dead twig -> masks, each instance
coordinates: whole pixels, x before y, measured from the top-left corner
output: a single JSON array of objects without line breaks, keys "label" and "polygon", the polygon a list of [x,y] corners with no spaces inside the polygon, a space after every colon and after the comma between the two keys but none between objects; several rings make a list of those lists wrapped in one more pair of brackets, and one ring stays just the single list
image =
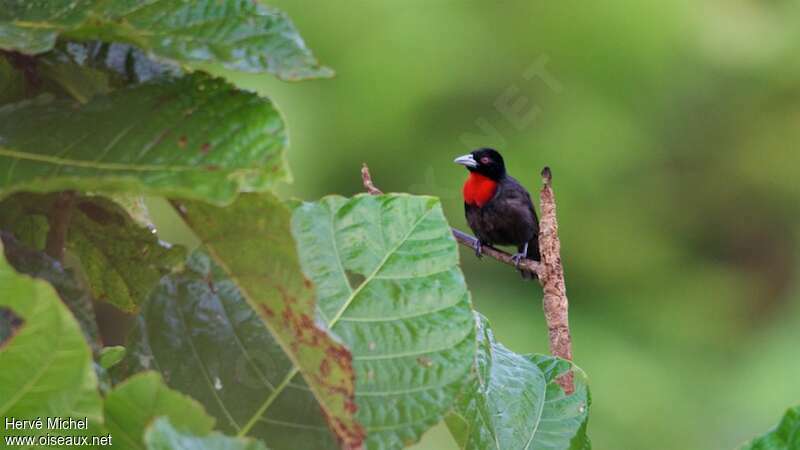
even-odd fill
[{"label": "dead twig", "polygon": [[376,187],[373,183],[369,169],[366,163],[363,163],[361,173],[363,185],[367,192],[372,195],[379,195],[384,193]]},{"label": "dead twig", "polygon": [[[555,199],[552,187],[552,174],[548,166],[541,172],[543,184],[540,194],[540,207],[542,215],[540,222],[539,240],[542,269],[540,276],[544,292],[543,307],[548,328],[550,352],[553,356],[572,361],[572,349],[568,318],[568,302],[561,259]],[[573,373],[570,371],[557,380],[567,394],[574,392]]]}]

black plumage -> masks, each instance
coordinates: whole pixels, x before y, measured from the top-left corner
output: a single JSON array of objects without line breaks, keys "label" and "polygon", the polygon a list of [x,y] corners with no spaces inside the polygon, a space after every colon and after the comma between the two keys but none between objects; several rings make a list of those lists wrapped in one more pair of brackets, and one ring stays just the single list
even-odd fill
[{"label": "black plumage", "polygon": [[[465,212],[467,222],[479,241],[475,252],[480,255],[482,245],[516,246],[518,251],[514,257],[518,261],[523,257],[539,261],[540,257],[538,241],[539,222],[530,195],[526,189],[515,179],[507,174],[502,156],[494,149],[482,148],[456,159],[457,163],[464,165],[470,172],[470,176],[464,186]],[[524,277],[532,277],[528,272],[522,272]]]}]

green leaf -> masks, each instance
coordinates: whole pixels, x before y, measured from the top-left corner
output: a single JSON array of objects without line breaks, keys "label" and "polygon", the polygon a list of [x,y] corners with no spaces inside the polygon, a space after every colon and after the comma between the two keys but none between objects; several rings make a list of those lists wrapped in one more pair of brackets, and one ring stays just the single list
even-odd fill
[{"label": "green leaf", "polygon": [[[520,355],[512,352],[495,340],[487,321],[479,316],[479,348],[477,356],[477,375],[461,396],[446,421],[451,433],[461,449],[488,450],[522,449],[537,450],[587,450],[591,448],[586,432],[589,404],[589,393],[582,373],[568,362],[545,355]],[[566,396],[555,379],[571,369],[575,376],[575,392]]]},{"label": "green leaf", "polygon": [[197,250],[188,260],[184,271],[164,277],[159,286],[143,306],[134,333],[129,337],[130,352],[125,361],[133,371],[152,369],[158,370],[167,378],[170,386],[200,401],[211,415],[218,419],[218,428],[227,433],[237,434],[255,417],[259,418],[247,434],[267,441],[272,448],[289,450],[308,448],[318,450],[339,448],[311,391],[301,377],[293,380],[265,411],[261,411],[265,401],[293,368],[293,363],[267,329],[259,316],[241,295],[234,282],[204,252]]},{"label": "green leaf", "polygon": [[773,429],[742,447],[742,450],[795,450],[800,448],[800,405],[787,410],[780,423]]},{"label": "green leaf", "polygon": [[155,226],[146,203],[144,197],[138,195],[128,194],[116,194],[109,197],[112,200],[126,211],[130,218],[140,225],[151,229],[155,229]]},{"label": "green leaf", "polygon": [[98,362],[102,368],[109,369],[119,363],[125,357],[126,351],[125,347],[121,346],[108,346],[110,347],[105,347],[101,350],[99,355]]},{"label": "green leaf", "polygon": [[[123,311],[134,311],[146,297],[161,277],[183,261],[186,251],[181,247],[167,247],[160,242],[151,229],[141,226],[132,220],[124,209],[112,201],[101,197],[78,197],[71,215],[67,238],[67,248],[71,254],[77,257],[94,298],[112,303]],[[0,227],[35,243],[41,243],[47,232],[47,215],[55,198],[51,195],[19,194],[0,202]]]},{"label": "green leaf", "polygon": [[187,433],[181,433],[172,426],[167,418],[159,418],[149,427],[145,436],[145,440],[148,450],[172,450],[176,449],[187,450],[267,450],[263,444],[256,440],[227,437],[219,433],[212,433],[207,436],[197,436]]},{"label": "green leaf", "polygon": [[475,326],[464,278],[458,265],[458,251],[438,199],[427,197],[394,194],[377,196],[360,195],[350,199],[335,196],[298,206],[294,212],[292,228],[304,270],[317,286],[319,317],[351,348],[356,377],[357,418],[367,429],[366,447],[371,449],[398,448],[417,441],[423,432],[441,420],[469,376],[475,353]]},{"label": "green leaf", "polygon": [[52,58],[40,58],[38,68],[40,75],[44,78],[52,81],[80,103],[87,103],[90,99],[96,95],[108,94],[111,90],[108,78],[108,74],[90,67],[83,66],[68,62],[57,61]]},{"label": "green leaf", "polygon": [[83,106],[70,100],[43,96],[33,100],[0,107],[0,168],[0,198],[16,191],[44,192],[66,190],[133,192],[204,200],[217,204],[229,203],[240,191],[266,191],[276,182],[289,179],[283,152],[287,140],[282,119],[270,102],[253,94],[237,90],[222,80],[196,74],[180,78],[147,83],[116,91],[106,96],[96,96]]},{"label": "green leaf", "polygon": [[[0,345],[0,416],[31,420],[41,417],[44,421],[48,417],[74,418],[79,419],[88,418],[90,422],[102,422],[101,403],[90,350],[86,343],[77,323],[49,284],[18,273],[0,256],[0,311],[5,311],[2,315],[11,316],[12,320],[0,321],[0,326],[6,327],[11,324],[12,332],[0,332],[7,336]],[[2,426],[0,435],[21,434],[19,430],[9,430]],[[53,431],[44,429],[26,431],[33,434]]]},{"label": "green leaf", "polygon": [[79,259],[95,298],[107,301],[124,311],[134,311],[146,298],[161,277],[183,261],[185,254],[185,249],[181,247],[165,247],[156,237],[153,230],[140,226],[131,219],[123,209],[111,201],[100,197],[79,200],[76,205],[76,212],[72,218],[68,238],[68,247]]},{"label": "green leaf", "polygon": [[[0,231],[7,261],[18,272],[49,282],[55,289],[61,299],[71,312],[78,322],[87,342],[93,350],[99,347],[99,333],[91,295],[87,288],[79,283],[72,270],[66,268],[60,263],[42,252],[29,247],[18,241],[10,234]],[[5,203],[0,203],[0,207],[4,207]]]},{"label": "green leaf", "polygon": [[106,397],[104,409],[107,429],[113,436],[115,444],[121,444],[127,449],[144,449],[143,435],[147,425],[159,416],[168,416],[178,430],[200,434],[208,433],[214,427],[214,419],[207,415],[200,404],[191,398],[170,389],[163,383],[160,376],[152,371],[135,375],[114,388]]},{"label": "green leaf", "polygon": [[34,54],[52,50],[59,35],[67,39],[117,41],[135,45],[157,57],[181,63],[218,63],[231,70],[250,72],[270,72],[283,79],[303,79],[331,75],[331,71],[319,64],[305,44],[291,21],[284,13],[251,0],[202,0],[189,2],[180,0],[136,0],[109,2],[98,0],[82,0],[32,3],[28,0],[12,0],[5,2],[0,13],[0,48]]},{"label": "green leaf", "polygon": [[[303,379],[317,401],[307,403],[305,411],[321,407],[331,429],[344,447],[359,448],[363,439],[363,430],[353,417],[356,407],[353,401],[354,376],[350,352],[314,321],[315,305],[313,284],[304,277],[300,268],[295,245],[290,236],[290,213],[273,195],[242,195],[230,206],[221,208],[198,202],[178,201],[173,204],[238,288],[243,296],[261,317],[270,333],[292,363],[285,373],[279,372],[278,382],[264,387],[258,410],[241,425],[239,436],[273,425],[263,419],[282,415],[287,402],[292,402],[297,390],[304,390]],[[295,433],[305,428],[294,423],[284,424]]]}]

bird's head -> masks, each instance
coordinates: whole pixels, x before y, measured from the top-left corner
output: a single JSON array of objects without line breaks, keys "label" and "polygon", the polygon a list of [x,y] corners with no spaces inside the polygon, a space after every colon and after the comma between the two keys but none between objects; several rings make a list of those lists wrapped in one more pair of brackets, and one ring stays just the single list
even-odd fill
[{"label": "bird's head", "polygon": [[475,150],[468,154],[459,157],[454,160],[455,163],[463,165],[471,172],[483,175],[493,180],[499,181],[506,175],[506,171],[503,159],[499,152],[490,148],[481,148]]}]

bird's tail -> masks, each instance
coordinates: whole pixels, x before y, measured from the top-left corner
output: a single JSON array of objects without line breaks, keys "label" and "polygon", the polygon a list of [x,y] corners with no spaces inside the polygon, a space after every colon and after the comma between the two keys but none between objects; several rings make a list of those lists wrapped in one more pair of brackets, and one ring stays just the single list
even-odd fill
[{"label": "bird's tail", "polygon": [[[527,245],[527,249],[526,258],[531,259],[537,261],[541,260],[539,248],[538,235],[536,235],[529,241]],[[533,280],[538,278],[535,274],[525,271],[520,270],[523,279]],[[524,246],[520,246],[518,250],[520,252],[524,251]]]}]

